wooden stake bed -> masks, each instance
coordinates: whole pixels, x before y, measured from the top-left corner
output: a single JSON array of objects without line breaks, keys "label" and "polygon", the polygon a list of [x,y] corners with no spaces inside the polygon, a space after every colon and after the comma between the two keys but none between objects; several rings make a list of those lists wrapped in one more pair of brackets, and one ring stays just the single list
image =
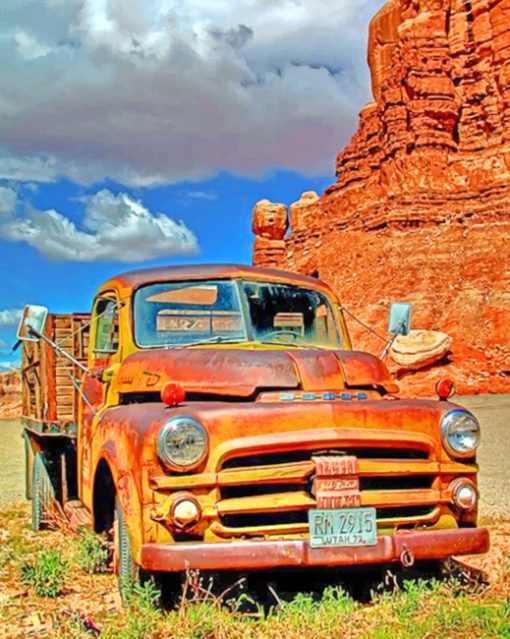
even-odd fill
[{"label": "wooden stake bed", "polygon": [[[73,385],[72,378],[81,379],[81,371],[66,359],[57,354],[50,346],[41,341],[36,342],[24,342],[22,358],[22,384],[23,420],[26,425],[41,431],[57,431],[67,430],[77,423],[78,403],[78,393]],[[55,314],[48,316],[45,335],[56,342],[81,362],[86,364],[89,333],[90,314]]]}]

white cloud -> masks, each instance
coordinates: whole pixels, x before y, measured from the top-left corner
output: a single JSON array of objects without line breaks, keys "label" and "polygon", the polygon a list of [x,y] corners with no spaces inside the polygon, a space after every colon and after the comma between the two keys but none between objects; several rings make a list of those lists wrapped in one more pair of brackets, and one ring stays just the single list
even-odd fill
[{"label": "white cloud", "polygon": [[218,199],[218,195],[208,191],[192,190],[187,192],[183,195],[187,198],[194,200],[198,200],[213,201]]},{"label": "white cloud", "polygon": [[22,315],[22,309],[7,309],[5,310],[0,310],[0,326],[13,326],[17,325]]},{"label": "white cloud", "polygon": [[0,361],[0,369],[4,370],[16,370],[15,362],[7,361]]},{"label": "white cloud", "polygon": [[55,210],[40,211],[35,209],[28,209],[23,216],[12,219],[0,226],[0,236],[10,240],[26,242],[49,259],[84,262],[99,261],[137,262],[168,255],[194,255],[198,250],[197,240],[192,231],[182,222],[178,222],[166,215],[152,212],[140,202],[123,193],[116,195],[107,190],[101,190],[87,200],[83,220],[83,229],[78,228],[74,222]]},{"label": "white cloud", "polygon": [[15,209],[17,200],[17,193],[12,188],[8,187],[0,186],[0,215],[9,215],[13,213]]},{"label": "white cloud", "polygon": [[11,179],[49,180],[64,176],[84,184],[109,177],[130,185],[146,185],[207,177],[224,169],[246,175],[259,175],[274,166],[317,174],[332,169],[335,154],[354,131],[358,109],[370,95],[366,61],[366,38],[369,20],[384,0],[249,0],[178,0],[46,0],[2,0],[0,47],[2,94],[0,101],[0,150],[10,163],[0,162],[0,173]]},{"label": "white cloud", "polygon": [[47,47],[32,36],[24,31],[18,31],[14,36],[18,51],[21,57],[26,60],[33,60],[45,56],[52,51],[52,47]]}]

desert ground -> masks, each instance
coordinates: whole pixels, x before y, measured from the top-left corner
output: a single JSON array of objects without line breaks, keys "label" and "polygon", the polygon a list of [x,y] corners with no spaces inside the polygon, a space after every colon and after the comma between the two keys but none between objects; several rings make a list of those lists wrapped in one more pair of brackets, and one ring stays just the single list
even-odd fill
[{"label": "desert ground", "polygon": [[[175,611],[157,612],[152,605],[155,593],[146,589],[135,593],[127,608],[122,608],[113,575],[108,572],[92,573],[90,558],[97,555],[98,547],[88,539],[74,537],[66,530],[32,533],[29,520],[29,506],[24,499],[24,481],[22,429],[19,421],[0,421],[0,637],[48,637],[77,638],[101,635],[107,639],[134,639],[168,637],[179,639],[235,639],[243,637],[275,639],[284,635],[289,639],[307,638],[324,639],[337,636],[368,639],[406,639],[437,636],[460,639],[466,636],[510,638],[510,474],[508,467],[510,444],[507,430],[510,424],[510,395],[462,397],[456,401],[474,412],[482,423],[483,439],[479,454],[482,523],[491,529],[492,549],[485,557],[465,558],[460,570],[456,567],[451,580],[436,582],[410,582],[402,588],[378,596],[369,604],[353,599],[340,590],[331,590],[318,600],[306,592],[286,601],[276,598],[278,604],[272,613],[241,614],[237,606],[242,597],[226,606],[211,596],[202,597],[201,587],[192,578],[188,586],[192,601],[184,603]],[[58,595],[37,594],[37,580],[29,583],[21,576],[45,554],[54,552],[53,583],[59,585]]]}]

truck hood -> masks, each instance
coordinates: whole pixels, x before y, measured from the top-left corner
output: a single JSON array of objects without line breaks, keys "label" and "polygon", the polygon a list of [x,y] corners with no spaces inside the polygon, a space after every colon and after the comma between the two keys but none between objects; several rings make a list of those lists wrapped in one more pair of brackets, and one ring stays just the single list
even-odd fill
[{"label": "truck hood", "polygon": [[398,387],[383,362],[374,356],[363,352],[335,350],[252,350],[233,348],[199,348],[193,349],[157,349],[128,356],[121,365],[115,380],[115,390],[120,393],[158,393],[169,382],[180,383],[188,394],[199,394],[238,398],[248,398],[260,391],[285,390],[321,391],[378,387],[389,393],[398,392]]}]

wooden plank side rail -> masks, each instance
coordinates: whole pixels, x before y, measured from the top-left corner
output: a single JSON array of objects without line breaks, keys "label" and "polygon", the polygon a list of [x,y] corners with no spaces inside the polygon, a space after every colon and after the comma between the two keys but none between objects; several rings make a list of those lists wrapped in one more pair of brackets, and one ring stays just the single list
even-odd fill
[{"label": "wooden plank side rail", "polygon": [[[70,376],[81,380],[81,372],[59,355],[48,345],[42,342],[24,342],[22,354],[22,395],[23,417],[45,423],[58,424],[62,427],[71,422],[76,422],[79,403],[79,395]],[[89,330],[90,315],[85,313],[78,314],[49,314],[45,330],[45,335],[60,345],[81,362],[86,364]]]}]

